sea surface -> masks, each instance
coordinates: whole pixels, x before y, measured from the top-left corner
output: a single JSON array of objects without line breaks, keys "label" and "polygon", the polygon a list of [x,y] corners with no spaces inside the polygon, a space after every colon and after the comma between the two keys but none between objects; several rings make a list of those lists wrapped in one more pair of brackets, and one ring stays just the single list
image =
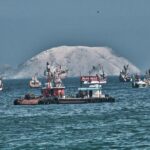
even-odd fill
[{"label": "sea surface", "polygon": [[[103,86],[103,92],[116,98],[116,103],[79,104],[59,105],[56,104],[50,105],[22,106],[17,106],[13,105],[13,101],[17,98],[29,92],[35,93],[36,95],[40,95],[40,89],[29,89],[28,84],[29,80],[4,80],[4,90],[0,92],[0,150],[36,150],[40,149],[47,150],[103,150],[116,149],[129,150],[131,149],[150,150],[150,88],[134,89],[131,87],[131,83],[120,83],[117,77],[108,77],[108,83]],[[66,95],[75,95],[78,87],[80,84],[78,78],[69,78],[64,80],[64,84],[66,88]]]}]

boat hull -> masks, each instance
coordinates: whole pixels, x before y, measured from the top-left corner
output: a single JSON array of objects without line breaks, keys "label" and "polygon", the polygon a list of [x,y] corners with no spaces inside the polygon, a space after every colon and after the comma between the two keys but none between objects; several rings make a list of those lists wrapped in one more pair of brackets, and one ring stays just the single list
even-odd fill
[{"label": "boat hull", "polygon": [[83,82],[84,85],[88,85],[99,84],[106,84],[108,82],[105,80],[100,80],[102,81],[92,82],[85,82],[87,81]]},{"label": "boat hull", "polygon": [[148,87],[148,84],[144,83],[134,82],[132,84],[132,88],[144,88]]},{"label": "boat hull", "polygon": [[0,91],[4,90],[3,89],[3,85],[0,86]]},{"label": "boat hull", "polygon": [[28,100],[29,99],[17,99],[14,101],[14,105],[41,105],[46,104],[44,105],[49,104],[78,104],[93,103],[111,102],[115,102],[115,99],[112,97],[96,98],[60,98],[54,97],[51,97],[47,98],[36,98]]},{"label": "boat hull", "polygon": [[119,81],[122,82],[131,82],[131,78],[130,77],[124,78],[126,77],[119,76]]},{"label": "boat hull", "polygon": [[30,88],[40,88],[41,87],[41,83],[34,83],[30,82],[29,84]]}]

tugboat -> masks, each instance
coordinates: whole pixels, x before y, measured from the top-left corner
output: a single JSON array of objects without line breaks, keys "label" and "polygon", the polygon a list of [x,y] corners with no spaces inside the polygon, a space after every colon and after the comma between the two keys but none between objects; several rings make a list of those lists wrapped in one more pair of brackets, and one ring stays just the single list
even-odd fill
[{"label": "tugboat", "polygon": [[135,88],[146,88],[148,85],[145,81],[141,80],[140,76],[136,74],[133,78],[132,87]]},{"label": "tugboat", "polygon": [[[93,66],[93,68],[89,71],[89,75],[85,76],[80,76],[80,81],[83,82],[81,83],[86,85],[99,84],[106,84],[107,82],[107,78],[104,72],[103,66],[99,64],[98,66]],[[94,71],[94,74],[97,70],[99,72],[95,75],[90,75],[93,74]]]},{"label": "tugboat", "polygon": [[31,78],[33,79],[29,82],[29,86],[32,88],[37,88],[41,87],[41,82],[37,79],[36,74]]},{"label": "tugboat", "polygon": [[131,76],[129,74],[129,65],[125,65],[124,64],[123,69],[120,73],[119,78],[120,82],[131,82],[132,80]]},{"label": "tugboat", "polygon": [[2,77],[1,79],[0,77],[0,91],[4,90],[3,89]]},{"label": "tugboat", "polygon": [[101,85],[97,84],[93,85],[91,85],[88,87],[82,87],[78,88],[78,92],[76,95],[76,97],[66,97],[65,94],[65,87],[62,82],[62,76],[66,76],[64,75],[69,71],[61,69],[61,66],[53,70],[50,67],[49,63],[47,63],[45,74],[47,77],[47,82],[45,83],[45,87],[43,87],[41,91],[42,95],[41,95],[37,97],[33,95],[29,94],[26,94],[24,98],[20,99],[20,98],[15,100],[14,103],[14,105],[29,105],[48,104],[76,104],[91,103],[110,102],[115,102],[115,99],[107,95],[102,94],[101,89]]}]

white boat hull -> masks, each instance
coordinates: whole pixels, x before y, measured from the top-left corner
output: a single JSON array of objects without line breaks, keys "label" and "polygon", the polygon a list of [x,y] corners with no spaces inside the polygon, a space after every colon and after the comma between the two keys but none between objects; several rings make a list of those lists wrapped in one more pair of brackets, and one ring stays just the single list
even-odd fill
[{"label": "white boat hull", "polygon": [[132,83],[132,87],[135,88],[144,88],[148,87],[148,84],[146,82],[142,81],[136,81]]},{"label": "white boat hull", "polygon": [[35,83],[31,81],[30,80],[29,86],[32,88],[37,88],[41,87],[41,83],[39,82],[35,82]]},{"label": "white boat hull", "polygon": [[105,80],[102,81],[98,82],[100,81],[95,81],[87,82],[89,81],[85,81],[82,83],[86,85],[99,84],[106,84],[108,82]]}]

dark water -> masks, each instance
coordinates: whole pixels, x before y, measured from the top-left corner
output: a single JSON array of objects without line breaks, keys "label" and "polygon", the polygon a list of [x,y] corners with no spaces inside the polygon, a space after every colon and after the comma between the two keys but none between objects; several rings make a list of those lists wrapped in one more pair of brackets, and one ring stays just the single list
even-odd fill
[{"label": "dark water", "polygon": [[[140,89],[132,89],[130,83],[119,83],[117,77],[110,77],[107,85],[103,86],[103,91],[108,94],[116,98],[116,103],[83,104],[81,105],[78,104],[74,105],[48,105],[26,106],[14,106],[13,101],[17,96],[21,96],[27,92],[32,91],[38,95],[41,90],[31,90],[28,86],[28,80],[14,80],[4,81],[5,87],[4,91],[0,92],[0,149],[8,150],[11,149],[32,149],[69,150],[78,150],[121,149],[137,149],[146,150],[150,149],[150,88]],[[79,84],[78,78],[70,78],[63,81],[67,89],[66,93],[70,95],[74,94],[75,91]]]}]

